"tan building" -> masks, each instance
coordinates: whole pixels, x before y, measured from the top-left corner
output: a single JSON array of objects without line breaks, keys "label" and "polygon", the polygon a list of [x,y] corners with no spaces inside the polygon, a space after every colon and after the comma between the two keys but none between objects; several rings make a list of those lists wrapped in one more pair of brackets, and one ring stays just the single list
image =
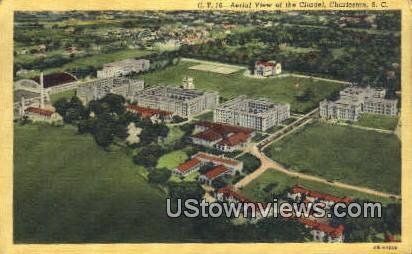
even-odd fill
[{"label": "tan building", "polygon": [[352,86],[340,91],[340,98],[335,101],[322,100],[319,105],[320,113],[321,118],[329,119],[357,121],[362,113],[368,113],[395,116],[399,113],[397,107],[398,99],[386,99],[386,90],[378,88],[365,87],[367,88]]},{"label": "tan building", "polygon": [[149,70],[150,66],[150,61],[145,59],[136,59],[131,58],[123,60],[109,63],[103,65],[103,69],[98,71],[97,72],[97,77],[100,78],[119,77],[127,75],[133,73],[137,73]]},{"label": "tan building", "polygon": [[194,89],[187,89],[169,86],[156,86],[144,90],[138,93],[134,98],[134,100],[138,106],[167,111],[185,118],[201,113],[206,110],[215,108],[219,102],[219,96],[217,92],[205,91]]},{"label": "tan building", "polygon": [[231,125],[244,127],[260,131],[264,131],[279,124],[286,119],[290,117],[290,105],[288,104],[274,103],[265,99],[254,100],[256,99],[247,99],[246,96],[241,96],[233,100],[227,102],[221,105],[214,110],[214,122],[226,123]]}]

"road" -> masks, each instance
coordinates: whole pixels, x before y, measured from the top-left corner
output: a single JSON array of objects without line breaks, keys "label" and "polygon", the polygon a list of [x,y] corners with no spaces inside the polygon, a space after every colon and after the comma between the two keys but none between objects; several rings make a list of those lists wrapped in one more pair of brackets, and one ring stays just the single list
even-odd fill
[{"label": "road", "polygon": [[[269,169],[272,169],[277,171],[288,175],[294,177],[296,176],[304,179],[321,183],[336,187],[348,189],[357,191],[373,195],[389,198],[396,197],[394,198],[398,199],[402,198],[399,195],[378,191],[370,188],[357,186],[344,183],[336,181],[332,182],[328,181],[327,179],[311,175],[309,175],[290,170],[286,168],[282,165],[274,161],[269,158],[255,146],[251,150],[250,147],[248,152],[260,159],[262,165],[256,171],[244,178],[235,185],[236,188],[241,188],[245,186],[264,172]],[[257,171],[259,171],[255,174],[253,174]]]},{"label": "road", "polygon": [[[297,120],[271,135],[258,143],[251,143],[245,148],[242,154],[249,153],[257,157],[261,162],[261,166],[256,170],[239,181],[234,187],[238,189],[243,188],[266,171],[270,169],[286,174],[293,177],[300,177],[300,178],[325,184],[332,186],[353,190],[369,194],[387,198],[392,198],[401,199],[400,195],[378,191],[370,188],[353,185],[336,181],[331,182],[327,179],[294,171],[288,169],[279,163],[271,159],[264,154],[263,149],[274,142],[288,135],[296,130],[313,121],[313,116],[317,114],[318,110],[314,110],[297,119]],[[239,155],[235,157],[241,156]]]},{"label": "road", "polygon": [[349,126],[351,127],[365,130],[374,131],[387,134],[394,134],[394,131],[382,129],[367,127],[354,124],[350,124],[342,122],[338,122],[337,125],[345,126]]}]

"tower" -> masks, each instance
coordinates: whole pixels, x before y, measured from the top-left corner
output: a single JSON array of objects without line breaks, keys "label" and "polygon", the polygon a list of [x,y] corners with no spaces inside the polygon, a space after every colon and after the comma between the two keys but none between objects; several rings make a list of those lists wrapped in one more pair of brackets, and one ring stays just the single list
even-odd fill
[{"label": "tower", "polygon": [[40,101],[40,108],[44,108],[44,87],[43,72],[41,72],[40,75],[40,98],[41,96]]},{"label": "tower", "polygon": [[25,99],[22,95],[21,99],[21,103],[20,112],[19,111],[20,115],[20,116],[24,116],[25,110]]},{"label": "tower", "polygon": [[192,77],[185,76],[183,79],[183,88],[186,89],[193,89],[195,88],[194,84],[193,79]]}]

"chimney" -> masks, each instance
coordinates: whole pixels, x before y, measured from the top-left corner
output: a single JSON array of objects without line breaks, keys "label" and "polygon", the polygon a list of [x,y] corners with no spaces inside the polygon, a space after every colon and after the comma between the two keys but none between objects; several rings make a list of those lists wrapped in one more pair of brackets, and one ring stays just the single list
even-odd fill
[{"label": "chimney", "polygon": [[25,99],[22,95],[21,100],[21,105],[20,112],[20,116],[23,116],[25,112]]},{"label": "chimney", "polygon": [[44,85],[43,76],[43,72],[41,72],[40,75],[40,80],[41,92],[40,97],[41,95],[40,108],[42,108],[43,110],[44,106]]}]

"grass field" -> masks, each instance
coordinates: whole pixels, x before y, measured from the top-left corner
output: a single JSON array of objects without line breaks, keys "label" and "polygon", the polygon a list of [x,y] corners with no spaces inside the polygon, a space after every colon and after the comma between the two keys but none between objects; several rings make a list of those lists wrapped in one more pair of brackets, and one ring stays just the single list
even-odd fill
[{"label": "grass field", "polygon": [[362,114],[359,120],[353,124],[367,127],[381,129],[391,130],[395,130],[396,127],[398,122],[398,117],[388,116],[384,115],[366,114]]},{"label": "grass field", "polygon": [[157,168],[162,168],[173,169],[177,167],[178,165],[182,163],[188,159],[188,157],[185,151],[181,150],[177,150],[170,153],[166,154],[159,158],[157,166]]},{"label": "grass field", "polygon": [[198,64],[200,65],[196,65],[189,67],[189,69],[215,73],[222,74],[230,74],[236,72],[237,72],[242,69],[238,67],[223,66],[221,65],[207,64]]},{"label": "grass field", "polygon": [[166,217],[165,206],[165,194],[156,187],[149,185],[139,173],[142,169],[133,164],[132,160],[123,151],[107,152],[97,146],[90,135],[78,135],[73,127],[55,127],[30,124],[23,126],[15,126],[14,151],[14,239],[16,243],[79,242],[165,242],[182,241],[189,236],[194,238],[193,232],[187,233],[190,227],[178,219],[172,220]]},{"label": "grass field", "polygon": [[50,95],[50,100],[52,104],[58,100],[62,98],[68,98],[68,99],[72,97],[76,94],[76,89],[73,89],[58,93],[57,93]]},{"label": "grass field", "polygon": [[289,136],[277,143],[273,144],[264,151],[269,157],[295,170],[306,173],[317,175],[332,180],[337,180],[356,185],[370,187],[382,191],[399,194],[400,192],[401,167],[400,146],[400,141],[395,135],[379,133],[374,131],[363,130],[350,127],[334,126],[327,124],[316,123],[308,126],[294,134]]},{"label": "grass field", "polygon": [[346,189],[333,187],[328,185],[307,180],[296,177],[291,177],[287,175],[271,169],[269,169],[241,190],[241,193],[255,200],[262,201],[272,201],[272,193],[279,193],[296,184],[303,186],[306,188],[316,191],[326,193],[340,197],[347,196],[364,200],[368,200],[377,202],[381,202],[385,204],[395,202],[392,199],[380,197]]},{"label": "grass field", "polygon": [[141,50],[129,49],[123,49],[125,50],[120,50],[108,53],[103,53],[85,57],[78,58],[56,69],[55,68],[49,69],[44,72],[48,73],[58,71],[62,71],[70,69],[80,68],[89,66],[93,66],[100,69],[103,64],[115,61],[117,61],[129,58],[140,57],[146,56],[152,53],[152,51]]},{"label": "grass field", "polygon": [[214,112],[212,111],[196,116],[195,118],[199,120],[208,121],[213,121]]},{"label": "grass field", "polygon": [[[195,86],[202,89],[219,91],[220,95],[227,98],[233,98],[240,95],[245,95],[256,98],[259,97],[266,97],[274,101],[290,103],[292,111],[299,112],[306,112],[318,105],[318,102],[328,96],[335,91],[342,89],[343,85],[334,83],[303,78],[288,77],[268,79],[257,79],[244,76],[241,71],[226,75],[189,69],[192,65],[197,65],[197,63],[181,61],[178,65],[172,66],[166,68],[152,73],[148,73],[141,76],[145,81],[146,84],[151,85],[165,84],[170,85],[181,85],[184,76],[189,76],[193,77]],[[314,96],[310,100],[302,102],[297,101],[296,96],[299,92],[303,91],[307,88],[312,89]],[[295,84],[300,84],[297,92]]]},{"label": "grass field", "polygon": [[[125,50],[120,50],[108,53],[101,53],[94,55],[75,58],[72,61],[62,65],[51,68],[45,69],[43,70],[46,75],[50,73],[66,71],[70,69],[82,68],[90,66],[97,68],[101,68],[103,64],[115,61],[117,61],[129,58],[139,57],[143,57],[151,54],[153,51],[142,50],[130,49],[123,49]],[[33,59],[26,59],[23,58],[15,60],[21,62],[32,60]],[[38,72],[30,73],[30,76],[35,76],[40,74]],[[24,78],[30,78],[28,76]]]},{"label": "grass field", "polygon": [[165,145],[169,145],[180,139],[181,139],[184,134],[184,133],[180,128],[179,126],[172,126],[174,127],[169,127],[169,131],[168,135],[163,141],[163,142]]}]

